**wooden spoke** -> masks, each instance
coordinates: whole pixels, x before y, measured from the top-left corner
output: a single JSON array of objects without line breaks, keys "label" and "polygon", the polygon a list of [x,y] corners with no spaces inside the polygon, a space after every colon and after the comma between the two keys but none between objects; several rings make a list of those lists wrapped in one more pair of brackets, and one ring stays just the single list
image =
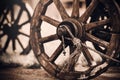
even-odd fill
[{"label": "wooden spoke", "polygon": [[[28,9],[24,6],[26,13],[29,13]],[[29,14],[27,14],[27,17],[31,17],[31,15]]]},{"label": "wooden spoke", "polygon": [[90,30],[94,28],[100,27],[109,23],[110,23],[110,19],[106,19],[106,20],[97,21],[95,22],[89,23],[85,25],[86,29],[86,30]]},{"label": "wooden spoke", "polygon": [[30,44],[28,44],[24,51],[20,53],[21,55],[24,54],[22,55],[27,54],[30,52],[31,48]]},{"label": "wooden spoke", "polygon": [[9,9],[7,8],[5,12],[3,12],[4,14],[5,19],[8,13],[9,13]]},{"label": "wooden spoke", "polygon": [[6,18],[8,13],[9,13],[9,9],[7,9],[5,13],[3,11],[3,17],[0,23],[0,26],[3,25],[3,21],[4,22]]},{"label": "wooden spoke", "polygon": [[[28,42],[28,45],[25,51],[29,51],[31,50],[31,46]],[[25,52],[27,53],[29,52]]]},{"label": "wooden spoke", "polygon": [[54,62],[58,57],[62,51],[63,50],[63,46],[62,45],[64,44],[61,43],[52,55],[49,59],[50,62]]},{"label": "wooden spoke", "polygon": [[12,6],[10,13],[11,13],[11,21],[14,21],[14,10]]},{"label": "wooden spoke", "polygon": [[7,16],[6,15],[6,19],[7,23],[11,23],[10,22]]},{"label": "wooden spoke", "polygon": [[13,39],[12,42],[12,47],[14,51],[16,48],[16,47],[15,44],[16,46],[15,42],[16,44],[15,39]]},{"label": "wooden spoke", "polygon": [[3,49],[4,53],[8,47],[9,43],[10,43],[10,39],[8,38]]},{"label": "wooden spoke", "polygon": [[19,12],[15,21],[15,24],[18,24],[21,16],[23,12],[23,11],[22,7]]},{"label": "wooden spoke", "polygon": [[61,23],[60,22],[51,18],[47,16],[41,16],[43,15],[40,16],[41,20],[42,20],[49,23],[54,26],[57,27],[59,27],[57,26]]},{"label": "wooden spoke", "polygon": [[86,47],[82,46],[82,50],[83,54],[87,61],[89,66],[91,66],[93,61],[94,61],[94,60],[90,53]]},{"label": "wooden spoke", "polygon": [[19,34],[23,35],[29,38],[30,36],[22,32],[19,32]]},{"label": "wooden spoke", "polygon": [[20,38],[16,38],[19,44],[24,51],[24,48],[20,40],[18,39]]},{"label": "wooden spoke", "polygon": [[96,7],[98,4],[98,0],[92,0],[92,1],[86,10],[82,15],[80,18],[80,19],[82,22],[86,22],[87,20],[93,12]]},{"label": "wooden spoke", "polygon": [[21,27],[25,25],[31,21],[29,20],[26,21],[19,26]]},{"label": "wooden spoke", "polygon": [[70,17],[69,16],[67,13],[60,0],[53,0],[53,1],[57,8],[63,20]]},{"label": "wooden spoke", "polygon": [[74,0],[73,3],[73,8],[71,17],[78,18],[79,16],[79,0]]},{"label": "wooden spoke", "polygon": [[59,37],[55,34],[53,35],[52,35],[45,37],[39,39],[40,44],[41,43],[45,43],[51,41],[59,39],[57,38]]},{"label": "wooden spoke", "polygon": [[96,37],[92,35],[87,33],[86,36],[87,40],[88,40],[94,43],[98,44],[103,47],[107,48],[109,44],[109,43],[103,40]]}]

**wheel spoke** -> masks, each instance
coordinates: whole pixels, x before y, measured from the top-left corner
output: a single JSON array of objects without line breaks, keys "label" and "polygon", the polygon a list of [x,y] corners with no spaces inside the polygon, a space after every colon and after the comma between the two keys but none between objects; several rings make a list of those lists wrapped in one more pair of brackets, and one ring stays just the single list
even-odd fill
[{"label": "wheel spoke", "polygon": [[30,12],[28,10],[24,5],[23,9],[24,7],[27,14],[27,17],[30,18],[31,18]]},{"label": "wheel spoke", "polygon": [[24,33],[20,32],[18,33],[21,34],[29,38],[30,36]]},{"label": "wheel spoke", "polygon": [[3,50],[5,53],[8,46],[10,41],[10,39],[8,38],[3,49]]},{"label": "wheel spoke", "polygon": [[63,46],[62,45],[64,44],[61,43],[52,55],[49,59],[50,62],[54,62],[58,57],[62,51],[63,50]]},{"label": "wheel spoke", "polygon": [[29,20],[26,21],[19,26],[21,27],[25,25],[31,21]]},{"label": "wheel spoke", "polygon": [[96,37],[92,35],[87,33],[86,36],[87,40],[88,40],[94,43],[98,44],[103,47],[107,48],[109,44],[109,43],[103,40]]},{"label": "wheel spoke", "polygon": [[82,22],[86,22],[87,20],[93,12],[96,7],[98,3],[98,0],[92,0],[92,1],[86,10],[82,15],[80,18],[80,19]]},{"label": "wheel spoke", "polygon": [[21,16],[22,16],[23,10],[22,8],[21,8],[18,14],[16,19],[15,24],[18,24]]},{"label": "wheel spoke", "polygon": [[2,12],[5,14],[3,14],[5,19],[8,13],[9,13],[9,9],[7,9],[6,12]]},{"label": "wheel spoke", "polygon": [[92,64],[93,61],[94,63],[94,60],[90,53],[86,47],[82,46],[82,50],[83,54],[87,61],[89,66],[93,65]]},{"label": "wheel spoke", "polygon": [[78,18],[79,18],[79,0],[74,0],[73,3],[73,8],[71,17]]},{"label": "wheel spoke", "polygon": [[7,16],[6,15],[6,19],[7,23],[11,23],[10,22]]},{"label": "wheel spoke", "polygon": [[63,20],[70,17],[69,16],[67,13],[60,0],[53,0],[53,1],[57,8]]},{"label": "wheel spoke", "polygon": [[55,34],[56,35],[51,35],[46,37],[40,38],[39,41],[41,43],[45,43],[51,41],[59,39],[57,38],[59,37]]},{"label": "wheel spoke", "polygon": [[14,9],[12,7],[10,13],[11,11],[11,21],[14,21]]},{"label": "wheel spoke", "polygon": [[0,26],[3,25],[3,21],[4,22],[6,18],[8,13],[9,13],[9,9],[6,9],[8,10],[4,13],[3,11],[3,17],[0,23]]},{"label": "wheel spoke", "polygon": [[30,44],[28,44],[24,51],[21,53],[20,54],[22,55],[26,55],[30,52],[31,48]]},{"label": "wheel spoke", "polygon": [[14,38],[12,41],[12,47],[14,51],[16,49],[15,40]]},{"label": "wheel spoke", "polygon": [[60,22],[53,19],[47,16],[43,16],[41,15],[40,17],[42,20],[47,22],[56,27],[59,27],[57,26],[61,23]]},{"label": "wheel spoke", "polygon": [[19,44],[24,51],[24,48],[21,42],[18,37],[16,38]]},{"label": "wheel spoke", "polygon": [[86,29],[86,30],[90,30],[94,28],[100,27],[109,23],[110,21],[110,19],[106,19],[106,20],[97,21],[95,22],[89,23],[85,25]]}]

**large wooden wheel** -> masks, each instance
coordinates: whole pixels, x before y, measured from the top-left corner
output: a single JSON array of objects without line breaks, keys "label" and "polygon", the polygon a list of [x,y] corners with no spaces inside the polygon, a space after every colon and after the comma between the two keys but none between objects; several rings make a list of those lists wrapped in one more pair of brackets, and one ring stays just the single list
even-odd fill
[{"label": "large wooden wheel", "polygon": [[[119,62],[118,60],[114,59],[117,55],[116,51],[119,46],[119,33],[120,29],[119,24],[120,18],[119,13],[119,8],[115,0],[92,0],[84,13],[80,16],[79,7],[79,0],[73,0],[73,8],[71,16],[68,15],[63,5],[60,0],[40,0],[40,1],[36,7],[31,23],[31,33],[30,31],[31,37],[30,36],[31,42],[31,44],[34,52],[38,60],[44,69],[52,75],[58,78],[63,79],[70,80],[79,78],[80,79],[85,79],[92,78],[97,76],[103,72],[110,66],[110,62],[112,61]],[[97,19],[94,21],[88,21],[91,15],[92,15],[99,4],[105,5],[104,6],[104,8],[109,17],[104,18],[99,20]],[[94,30],[92,29],[98,29],[102,26],[108,25],[109,24],[110,26],[110,31],[104,34],[110,34],[110,37],[108,41],[101,38],[103,36],[99,37],[98,37],[89,32]],[[82,52],[88,64],[87,65],[88,69],[83,71],[79,71],[75,70],[75,65],[78,60],[79,55],[80,57],[81,52]],[[49,6],[54,3],[62,19],[61,21],[54,19],[51,17],[46,15],[47,10],[51,8],[47,7]],[[57,28],[56,29],[56,33],[54,34],[43,37],[42,33],[44,29],[42,29],[42,24],[45,22],[52,25]],[[60,43],[50,56],[48,51],[46,51],[45,46],[47,43],[56,41],[57,40],[61,41],[60,42]],[[60,67],[56,61],[61,55],[64,51],[66,47],[67,49],[69,46],[69,55],[68,59],[64,61],[64,63]],[[93,48],[87,46],[86,43],[88,41],[94,43],[106,49],[105,55],[95,49],[91,49]],[[92,54],[90,50],[91,50],[100,54],[103,59],[103,61],[99,62],[99,63],[95,61],[91,55]],[[54,46],[49,46],[49,48],[50,48]],[[113,33],[110,32],[115,32]]]},{"label": "large wooden wheel", "polygon": [[0,31],[1,47],[1,53],[13,53],[28,54],[30,52],[31,48],[29,41],[29,31],[30,27],[29,27],[30,25],[31,13],[28,9],[28,4],[25,3],[20,0],[10,0],[12,1],[3,0],[2,2],[1,0],[0,7],[1,5],[0,10],[1,8],[0,15]]}]

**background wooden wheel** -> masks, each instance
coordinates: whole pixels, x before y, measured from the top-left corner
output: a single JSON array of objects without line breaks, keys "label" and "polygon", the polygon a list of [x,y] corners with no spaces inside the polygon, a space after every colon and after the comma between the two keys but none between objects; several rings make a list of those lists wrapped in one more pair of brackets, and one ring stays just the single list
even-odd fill
[{"label": "background wooden wheel", "polygon": [[[109,24],[111,25],[110,28],[111,28],[110,31],[111,32],[119,33],[120,29],[119,24],[119,12],[116,1],[112,0],[92,0],[84,13],[80,16],[79,7],[79,0],[73,0],[73,7],[72,14],[70,15],[68,15],[63,5],[60,0],[41,0],[36,7],[31,23],[31,33],[30,31],[31,37],[30,36],[31,42],[31,44],[34,52],[38,60],[45,70],[54,76],[61,79],[65,79],[69,80],[70,79],[74,79],[78,78],[81,79],[85,79],[92,78],[97,76],[103,72],[107,69],[109,65],[112,60],[116,61],[117,60],[113,59],[117,54],[116,55],[116,50],[118,47],[120,42],[119,41],[119,35],[117,34],[107,33],[111,35],[109,41],[107,41],[90,33],[93,29],[98,29],[102,26]],[[70,57],[76,50],[77,45],[75,47],[71,40],[72,38],[69,33],[69,32],[75,37],[81,41],[80,45],[81,44],[82,45],[81,50],[88,64],[86,65],[90,68],[89,69],[82,71],[76,71],[75,69],[75,65],[72,65],[72,68],[68,69],[65,69],[69,66],[65,66],[66,62],[66,60],[64,60],[64,65],[63,63],[60,67],[56,61],[62,53],[64,51],[64,47],[66,48],[70,48],[68,52]],[[107,49],[106,51],[106,55],[104,56],[101,54],[101,57],[105,59],[101,62],[96,62],[91,55],[91,51],[88,50],[92,48],[85,46],[87,41],[94,43],[103,47]],[[91,15],[92,15],[99,4],[103,4],[104,6],[104,8],[107,12],[109,16],[104,19],[98,20],[93,21],[95,22],[90,22],[88,21]],[[46,13],[50,6],[50,5],[54,5],[54,3],[62,19],[61,20],[57,20],[46,14],[48,13]],[[50,34],[52,35],[43,36],[42,31],[43,33],[44,28],[42,28],[42,24],[44,24],[44,22],[54,26],[56,30],[56,33]],[[46,51],[45,46],[47,43],[56,41],[57,39],[59,42],[57,47],[51,54],[51,55]],[[62,40],[62,37],[66,38],[64,39],[66,40]],[[49,46],[49,48],[53,47],[54,46]],[[102,52],[96,51],[99,53],[101,53]],[[43,25],[44,27],[47,25]],[[112,58],[110,57],[108,56],[112,56]],[[69,30],[69,31],[67,30],[68,28]]]},{"label": "background wooden wheel", "polygon": [[1,12],[0,10],[0,33],[1,45],[1,49],[0,51],[3,53],[13,53],[28,54],[30,52],[31,48],[30,44],[29,43],[29,33],[30,27],[29,27],[30,25],[31,13],[28,9],[28,6],[30,10],[30,6],[29,5],[25,3],[20,0],[12,0],[10,1],[6,0],[2,0],[0,4],[1,7],[0,8]]}]

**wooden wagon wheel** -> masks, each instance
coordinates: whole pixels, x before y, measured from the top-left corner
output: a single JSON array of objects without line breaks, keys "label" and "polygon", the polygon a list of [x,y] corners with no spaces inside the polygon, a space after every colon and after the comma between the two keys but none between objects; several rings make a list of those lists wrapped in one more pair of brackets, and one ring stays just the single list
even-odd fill
[{"label": "wooden wagon wheel", "polygon": [[[92,78],[97,76],[103,72],[107,69],[109,65],[112,60],[118,62],[120,61],[115,60],[114,57],[116,57],[116,53],[115,53],[119,43],[119,34],[118,34],[120,30],[119,23],[119,11],[116,2],[113,0],[92,0],[90,4],[87,8],[85,12],[80,16],[79,9],[79,0],[73,0],[73,8],[71,16],[68,15],[60,0],[41,0],[38,4],[36,8],[31,22],[31,26],[30,39],[33,50],[38,60],[45,70],[54,76],[61,79],[65,79],[70,80],[78,78],[81,79],[85,79]],[[109,33],[107,34],[111,34],[110,40],[108,41],[103,40],[100,38],[95,36],[88,32],[93,29],[98,28],[99,28],[104,25],[106,25],[109,24],[111,25],[111,32],[116,32],[114,33]],[[107,17],[106,19],[87,23],[88,18],[94,13],[94,11],[98,4],[103,4],[104,6],[104,8],[108,13],[110,17]],[[76,59],[77,54],[79,54],[82,52],[88,63],[89,69],[88,69],[84,71],[77,71],[74,69],[76,62],[75,57]],[[46,15],[46,12],[48,8],[48,6],[52,4],[53,2],[57,8],[57,9],[59,12],[62,19],[62,21],[58,21]],[[42,31],[41,26],[43,22],[46,22],[56,27],[56,33],[45,37],[42,36]],[[65,63],[60,66],[55,62],[57,59],[62,53],[67,46],[69,46],[70,50],[70,56],[69,60],[72,62],[67,63],[69,62],[64,61]],[[54,41],[56,40],[60,40],[61,42],[60,44],[54,52],[49,57],[49,55],[45,50],[45,44],[48,44],[46,43]],[[107,49],[106,54],[106,55],[101,54],[101,52],[94,50],[89,47],[87,47],[85,43],[86,41],[90,41],[91,42],[99,45]],[[89,49],[99,53],[104,60],[103,61],[99,63],[93,64],[95,62],[93,58],[90,53]],[[76,44],[73,43],[76,42]],[[78,46],[75,45],[78,44]],[[76,56],[75,54],[76,52]]]},{"label": "wooden wagon wheel", "polygon": [[23,2],[19,0],[13,0],[9,1],[6,0],[2,1],[1,0],[0,7],[1,5],[0,10],[1,8],[0,17],[0,33],[1,45],[2,43],[1,48],[1,52],[4,53],[4,52],[7,53],[12,53],[16,52],[22,54],[28,54],[30,52],[31,48],[29,41],[29,35],[28,30],[31,28],[29,27],[30,23],[31,15],[29,10],[28,9],[28,5],[27,5]]}]

